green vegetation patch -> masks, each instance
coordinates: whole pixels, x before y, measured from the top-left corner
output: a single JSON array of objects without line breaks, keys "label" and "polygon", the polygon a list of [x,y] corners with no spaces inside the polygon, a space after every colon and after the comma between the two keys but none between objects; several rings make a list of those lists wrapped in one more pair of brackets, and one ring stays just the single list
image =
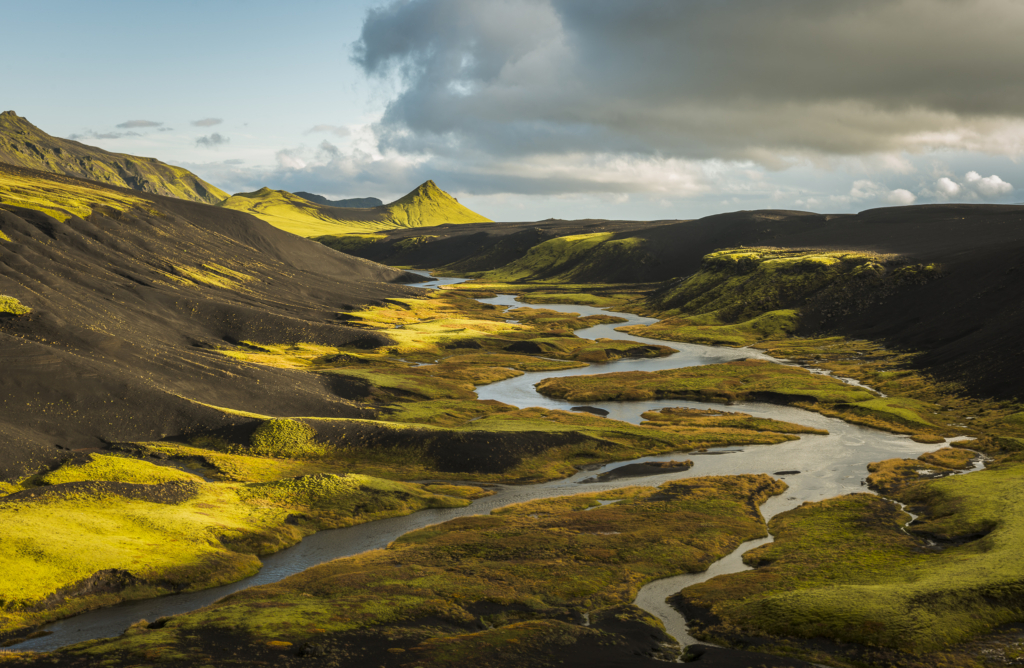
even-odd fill
[{"label": "green vegetation patch", "polygon": [[[770,496],[784,491],[785,484],[763,475],[687,479],[652,488],[633,488],[530,502],[503,508],[488,516],[466,517],[406,534],[386,549],[324,563],[276,583],[240,591],[206,608],[171,619],[162,627],[68,651],[71,656],[118,657],[124,664],[141,661],[154,644],[178,652],[188,648],[191,660],[202,664],[208,641],[241,636],[260,642],[289,643],[293,646],[329,636],[351,648],[348,661],[362,665],[366,633],[389,640],[412,665],[449,666],[454,658],[489,656],[497,639],[501,652],[532,652],[568,614],[588,613],[595,622],[604,614],[622,614],[622,619],[642,617],[630,604],[644,582],[674,574],[700,571],[744,541],[766,534],[757,506]],[[481,614],[490,630],[481,636]],[[578,633],[597,634],[576,624]],[[599,500],[620,500],[599,508]]]},{"label": "green vegetation patch", "polygon": [[165,466],[157,466],[151,463],[127,457],[98,454],[88,454],[86,463],[61,466],[55,470],[36,477],[37,483],[45,485],[55,485],[65,483],[88,481],[103,481],[145,484],[158,484],[181,481],[197,481],[196,476],[176,468]]},{"label": "green vegetation patch", "polygon": [[83,218],[90,216],[94,208],[101,207],[123,212],[133,208],[151,212],[152,204],[144,199],[100,186],[91,187],[87,184],[55,178],[34,178],[3,170],[0,173],[0,205],[7,205],[41,211],[62,222],[74,215]]},{"label": "green vegetation patch", "polygon": [[647,256],[643,251],[644,239],[633,237],[615,239],[614,233],[593,233],[553,238],[531,247],[524,256],[498,269],[473,275],[485,281],[490,281],[510,283],[528,281],[536,282],[571,283],[576,277],[609,264],[641,261]]},{"label": "green vegetation patch", "polygon": [[652,372],[629,372],[547,379],[537,385],[537,390],[543,394],[576,402],[619,400],[629,401],[674,398],[724,402],[751,400],[766,400],[787,403],[811,401],[831,404],[864,401],[874,398],[870,392],[844,383],[837,379],[793,367],[751,359],[727,363],[674,369]]},{"label": "green vegetation patch", "polygon": [[784,338],[794,333],[799,325],[799,315],[797,311],[789,309],[767,312],[745,321],[734,324],[724,323],[717,312],[692,316],[668,318],[652,325],[637,325],[621,328],[621,331],[638,336],[690,343],[743,347],[765,340]]},{"label": "green vegetation patch", "polygon": [[[338,475],[317,473],[286,480],[251,484],[239,489],[239,496],[249,504],[258,501],[287,506],[302,506],[340,514],[341,522],[336,526],[344,526],[357,523],[365,516],[371,516],[375,519],[412,512],[424,508],[448,508],[468,505],[469,492],[463,492],[457,497],[430,492],[418,485],[381,479],[359,474]],[[322,515],[319,522],[325,521]]]},{"label": "green vegetation patch", "polygon": [[746,413],[722,411],[713,409],[669,408],[646,412],[641,415],[647,422],[642,424],[677,430],[731,429],[782,433],[789,434],[809,434],[828,435],[828,431],[768,418],[756,418]]},{"label": "green vegetation patch", "polygon": [[19,316],[30,314],[32,309],[22,304],[17,298],[5,295],[0,295],[0,314]]},{"label": "green vegetation patch", "polygon": [[[806,505],[773,518],[769,527],[777,541],[746,554],[744,559],[757,570],[723,576],[683,591],[686,603],[710,610],[720,622],[704,627],[698,635],[730,641],[748,634],[829,638],[862,644],[905,649],[913,653],[938,651],[1007,622],[1024,622],[1020,606],[1024,585],[1024,564],[1018,556],[1024,533],[1024,487],[1020,483],[1024,465],[1010,464],[965,475],[915,483],[896,493],[896,499],[923,508],[924,516],[909,527],[910,536],[901,529],[911,518],[885,499],[858,494]],[[939,549],[929,548],[919,536],[946,541]]]},{"label": "green vegetation patch", "polygon": [[816,249],[785,249],[764,247],[721,250],[705,255],[698,273],[678,280],[656,292],[644,302],[635,304],[641,312],[665,318],[661,322],[648,326],[634,326],[625,331],[639,336],[697,343],[744,346],[763,340],[785,338],[797,330],[805,311],[812,310],[823,323],[840,314],[861,309],[905,285],[926,282],[940,275],[939,268],[933,265],[913,265],[898,256],[858,251],[824,251]]},{"label": "green vegetation patch", "polygon": [[316,431],[308,425],[293,419],[272,419],[264,422],[256,429],[251,438],[251,453],[260,456],[296,459],[322,457],[327,449],[325,445],[316,441]]}]

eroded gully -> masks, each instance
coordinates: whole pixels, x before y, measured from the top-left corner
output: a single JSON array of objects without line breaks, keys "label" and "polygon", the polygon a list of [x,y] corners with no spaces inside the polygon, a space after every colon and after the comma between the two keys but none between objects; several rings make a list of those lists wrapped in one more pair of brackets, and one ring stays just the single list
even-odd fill
[{"label": "eroded gully", "polygon": [[[464,516],[485,514],[499,507],[532,500],[583,493],[597,493],[627,486],[654,486],[686,477],[767,473],[784,479],[790,488],[784,494],[770,498],[760,507],[765,520],[803,503],[864,490],[869,462],[899,457],[913,458],[938,446],[918,444],[905,437],[853,425],[801,409],[757,403],[739,403],[730,409],[752,415],[797,423],[829,431],[829,435],[809,435],[782,444],[708,449],[707,453],[685,452],[696,464],[690,470],[645,477],[579,484],[588,479],[628,463],[677,459],[678,453],[617,462],[561,480],[532,485],[496,485],[496,494],[461,508],[423,510],[409,515],[313,534],[297,545],[262,559],[263,567],[257,575],[239,582],[201,591],[125,603],[49,624],[43,630],[50,634],[14,645],[17,650],[48,651],[91,639],[118,635],[134,622],[193,611],[241,589],[275,582],[320,563],[381,548],[409,531]],[[596,314],[621,316],[628,322],[593,327],[576,332],[585,339],[610,338],[671,347],[679,351],[661,359],[630,359],[554,372],[533,372],[478,388],[479,399],[494,399],[519,407],[572,408],[571,403],[538,395],[533,386],[545,378],[635,370],[650,371],[716,363],[752,357],[772,360],[759,351],[667,342],[615,332],[616,327],[657,322],[653,319],[581,305],[551,304],[522,304],[511,294],[478,301],[510,308],[525,306],[591,315]],[[681,589],[718,575],[747,570],[741,559],[743,552],[770,541],[770,537],[747,542],[702,573],[680,575],[649,583],[641,589],[635,603],[663,621],[669,633],[683,645],[695,642],[687,633],[685,619],[664,600]],[[707,408],[705,403],[669,399],[665,401],[599,402],[588,404],[609,411],[608,418],[640,424],[642,412],[667,407]],[[414,285],[430,287],[461,282],[457,279],[442,279]]]}]

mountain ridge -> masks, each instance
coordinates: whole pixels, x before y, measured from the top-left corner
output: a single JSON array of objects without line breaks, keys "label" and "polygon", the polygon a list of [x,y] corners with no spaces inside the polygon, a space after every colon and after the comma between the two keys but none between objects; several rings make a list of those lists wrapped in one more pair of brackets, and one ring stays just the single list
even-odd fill
[{"label": "mountain ridge", "polygon": [[20,167],[80,178],[148,193],[210,204],[215,204],[227,198],[227,193],[208,183],[186,169],[167,164],[155,159],[111,152],[75,141],[51,136],[11,110],[0,113],[0,162]]},{"label": "mountain ridge", "polygon": [[371,234],[390,229],[431,227],[448,224],[490,223],[494,221],[472,211],[459,203],[456,199],[438,187],[432,180],[428,180],[409,193],[391,203],[370,208],[345,208],[315,203],[295,193],[265,187],[251,193],[238,193],[217,205],[225,208],[247,212],[281,229],[304,237],[325,237],[350,234]]},{"label": "mountain ridge", "polygon": [[293,194],[318,204],[342,208],[371,208],[384,205],[383,201],[375,197],[353,198],[338,200],[330,200],[324,196],[302,191],[296,191]]}]

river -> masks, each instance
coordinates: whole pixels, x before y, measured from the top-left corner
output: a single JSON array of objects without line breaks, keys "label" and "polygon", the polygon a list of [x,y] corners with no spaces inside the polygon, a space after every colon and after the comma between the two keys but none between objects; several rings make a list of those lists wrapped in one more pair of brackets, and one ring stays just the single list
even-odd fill
[{"label": "river", "polygon": [[[580,484],[585,480],[628,463],[679,459],[679,453],[639,458],[628,462],[617,462],[561,480],[532,485],[496,485],[497,493],[462,508],[422,510],[413,514],[314,534],[295,546],[263,558],[261,572],[237,583],[199,591],[131,602],[86,613],[50,624],[41,629],[49,634],[13,645],[16,650],[47,651],[92,639],[118,635],[135,622],[189,612],[245,588],[272,583],[323,562],[383,547],[407,532],[463,516],[486,514],[498,507],[531,500],[642,485],[655,486],[671,480],[708,475],[775,474],[789,485],[787,492],[766,501],[760,508],[765,520],[808,501],[815,501],[846,493],[869,491],[865,486],[868,462],[900,457],[912,458],[941,446],[917,444],[909,438],[858,426],[797,408],[755,403],[738,403],[729,409],[828,430],[830,435],[804,435],[798,440],[779,444],[709,449],[706,453],[688,452],[684,455],[696,463],[691,469],[646,477]],[[544,378],[618,371],[649,371],[715,363],[752,357],[773,360],[757,350],[725,348],[648,339],[615,331],[616,327],[653,323],[657,320],[578,304],[521,304],[512,294],[478,301],[510,308],[524,306],[591,315],[616,315],[629,322],[596,326],[575,332],[584,339],[610,338],[671,347],[679,351],[665,358],[623,360],[560,371],[534,372],[481,387],[476,391],[480,399],[494,399],[519,407],[571,408],[573,404],[538,394],[533,386]],[[695,641],[687,633],[684,618],[664,601],[667,596],[715,575],[747,569],[741,560],[742,552],[769,541],[771,537],[747,543],[703,573],[682,575],[649,583],[640,592],[636,604],[663,620],[670,634],[684,645]],[[589,404],[609,411],[609,418],[639,424],[643,412],[671,406],[707,408],[705,403],[675,400],[628,402],[601,402]],[[411,285],[419,288],[456,284],[464,279],[439,279]]]}]

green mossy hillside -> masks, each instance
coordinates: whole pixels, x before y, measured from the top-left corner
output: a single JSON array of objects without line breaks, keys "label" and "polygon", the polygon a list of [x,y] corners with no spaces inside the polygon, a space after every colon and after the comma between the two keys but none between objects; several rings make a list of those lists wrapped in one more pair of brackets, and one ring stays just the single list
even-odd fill
[{"label": "green mossy hillside", "polygon": [[[186,655],[197,664],[219,661],[218,646],[247,647],[246,659],[264,655],[268,644],[292,649],[308,642],[338,644],[352,665],[379,665],[377,658],[398,655],[410,665],[446,667],[469,661],[516,665],[558,651],[620,652],[633,658],[623,633],[634,628],[649,644],[651,634],[660,637],[657,623],[631,606],[639,587],[652,579],[702,570],[746,540],[766,535],[757,507],[770,496],[785,491],[785,484],[768,476],[690,478],[653,489],[640,487],[531,502],[502,508],[489,515],[462,518],[409,533],[384,549],[321,564],[274,584],[243,590],[204,609],[174,617],[154,629],[142,624],[127,635],[61,651],[61,661],[117,661],[125,665]],[[589,615],[592,629],[579,624],[583,614]],[[619,500],[601,507],[600,500]]]},{"label": "green mossy hillside", "polygon": [[396,228],[425,227],[449,224],[484,223],[492,221],[470,210],[435,185],[433,181],[427,181],[413,191],[392,203],[372,208],[343,208],[319,204],[289,192],[267,188],[249,193],[238,193],[224,200],[219,206],[250,213],[276,227],[300,236],[313,237],[331,247],[342,251],[355,250],[378,239],[374,232]]},{"label": "green mossy hillside", "polygon": [[742,346],[769,339],[784,338],[796,332],[802,325],[820,328],[836,317],[861,310],[908,284],[917,284],[937,278],[940,270],[934,265],[911,264],[905,258],[859,251],[826,251],[811,249],[743,248],[718,251],[705,256],[697,273],[675,281],[638,305],[642,311],[665,319],[651,326],[636,326],[623,330],[635,335],[685,342]]},{"label": "green mossy hillside", "polygon": [[96,181],[119,187],[210,204],[214,204],[229,197],[226,193],[204,181],[186,169],[166,164],[154,159],[110,152],[74,141],[50,136],[12,111],[0,113],[0,162],[18,166]]},{"label": "green mossy hillside", "polygon": [[[744,559],[757,570],[720,577],[682,592],[689,610],[705,610],[699,637],[739,643],[748,635],[818,637],[921,654],[917,661],[903,654],[901,665],[974,665],[974,654],[956,659],[957,644],[1008,622],[1024,622],[1020,604],[1024,591],[1024,564],[1019,557],[1024,534],[1024,466],[1016,462],[965,475],[914,483],[894,493],[895,498],[910,505],[923,516],[903,531],[910,518],[892,502],[860,493],[805,505],[771,519],[769,526],[777,541],[748,553]],[[929,546],[925,539],[939,540],[938,546]]]},{"label": "green mossy hillside", "polygon": [[603,266],[618,263],[640,262],[645,260],[646,254],[643,250],[644,240],[635,237],[617,238],[611,233],[594,233],[552,238],[530,248],[524,256],[498,269],[467,274],[481,280],[513,283],[518,282],[572,283],[577,277],[584,276]]},{"label": "green mossy hillside", "polygon": [[[6,206],[38,210],[62,222],[74,215],[83,218],[89,217],[95,209],[103,208],[121,212],[136,208],[148,211],[152,209],[151,203],[139,197],[102,187],[94,187],[69,179],[34,179],[12,170],[0,169],[0,207]],[[10,242],[9,235],[5,235]]]}]

